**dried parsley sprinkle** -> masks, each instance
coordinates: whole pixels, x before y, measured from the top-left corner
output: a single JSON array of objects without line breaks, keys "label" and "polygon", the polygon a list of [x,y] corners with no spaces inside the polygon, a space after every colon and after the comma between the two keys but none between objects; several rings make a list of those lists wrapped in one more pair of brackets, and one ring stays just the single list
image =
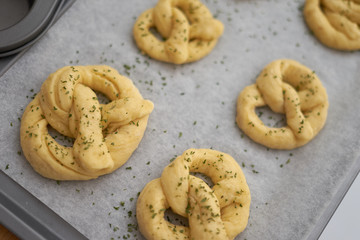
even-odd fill
[{"label": "dried parsley sprinkle", "polygon": [[252,121],[251,121],[247,124],[250,125],[253,127],[254,127],[254,123],[253,125]]}]

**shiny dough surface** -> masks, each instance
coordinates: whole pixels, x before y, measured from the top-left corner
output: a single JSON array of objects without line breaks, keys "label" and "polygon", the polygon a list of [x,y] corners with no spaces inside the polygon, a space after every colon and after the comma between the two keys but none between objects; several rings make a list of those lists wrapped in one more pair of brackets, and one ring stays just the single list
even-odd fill
[{"label": "shiny dough surface", "polygon": [[[248,222],[250,205],[251,200],[250,191],[243,173],[237,162],[230,155],[215,150],[207,149],[188,149],[182,155],[178,157],[163,170],[161,178],[155,179],[148,183],[140,194],[137,203],[137,217],[139,228],[144,237],[149,240],[157,240],[162,239],[171,240],[175,239],[220,240],[234,239],[240,233],[244,230]],[[178,215],[188,218],[189,223],[189,227],[175,225],[164,219],[165,210],[169,208]],[[211,189],[202,179],[189,174],[191,172],[197,172],[202,173],[210,177],[214,185]]]},{"label": "shiny dough surface", "polygon": [[[291,149],[302,146],[314,138],[323,127],[326,121],[328,108],[328,99],[326,91],[315,72],[295,61],[287,59],[283,59],[274,61],[267,65],[262,71],[256,80],[256,84],[245,87],[239,95],[237,102],[237,114],[236,121],[241,130],[252,139],[257,142],[270,148],[279,149]],[[255,112],[255,107],[260,107],[268,105],[273,112],[286,114],[286,118],[287,126],[279,128],[269,127],[265,125]]]},{"label": "shiny dough surface", "polygon": [[[153,109],[153,103],[143,98],[131,80],[121,75],[114,69],[108,66],[66,66],[49,75],[43,84],[40,91],[28,105],[22,117],[20,135],[22,149],[26,158],[34,169],[40,174],[45,177],[58,180],[82,180],[91,179],[114,171],[126,162],[137,147],[142,138],[147,125],[148,118]],[[75,139],[72,147],[62,146],[48,133],[48,125],[64,136]],[[101,92],[111,100],[108,104],[100,104],[94,90]]]}]

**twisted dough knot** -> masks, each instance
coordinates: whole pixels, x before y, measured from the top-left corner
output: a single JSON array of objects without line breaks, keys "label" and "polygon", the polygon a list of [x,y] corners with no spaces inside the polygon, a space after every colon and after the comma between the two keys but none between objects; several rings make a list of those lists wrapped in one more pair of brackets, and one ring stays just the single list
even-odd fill
[{"label": "twisted dough knot", "polygon": [[[315,73],[306,67],[293,60],[276,60],[265,67],[256,80],[256,84],[251,85],[246,87],[240,94],[237,101],[237,116],[236,120],[239,127],[251,138],[255,141],[268,147],[278,149],[292,149],[301,146],[305,144],[318,134],[324,125],[327,117],[328,102],[326,90],[322,85]],[[255,112],[255,108],[264,106],[268,105],[274,112],[286,114],[287,126],[280,128],[272,128],[264,125]]]},{"label": "twisted dough knot", "polygon": [[[137,147],[145,131],[149,115],[153,109],[153,103],[143,99],[131,80],[121,75],[113,68],[106,66],[79,66],[75,67],[64,67],[51,74],[43,84],[40,91],[35,98],[27,107],[22,118],[21,127],[21,145],[26,158],[37,172],[46,177],[59,180],[82,180],[94,178],[113,171],[125,163]],[[76,139],[72,147],[63,146],[56,142],[49,134],[47,128],[48,124],[65,136]],[[108,104],[99,104],[97,97],[91,88],[104,94],[112,101]]]},{"label": "twisted dough knot", "polygon": [[326,45],[333,48],[343,50],[360,50],[360,0],[307,0],[305,5],[304,12],[305,20],[310,28],[321,42]]},{"label": "twisted dough knot", "polygon": [[[176,159],[164,169],[160,179],[156,179],[148,183],[143,190],[140,195],[137,202],[137,218],[140,230],[147,239],[200,239],[234,239],[236,235],[244,230],[248,222],[251,197],[249,189],[242,171],[240,167],[234,159],[229,155],[218,151],[206,149],[189,149]],[[164,211],[170,207],[175,213],[188,218],[190,227],[179,226],[172,224],[164,219]],[[189,174],[189,172],[199,172],[205,174],[210,177],[214,185],[212,189],[202,180]]]},{"label": "twisted dough knot", "polygon": [[[213,18],[208,8],[198,0],[159,0],[155,7],[144,12],[140,15],[135,24],[133,30],[135,40],[139,48],[151,57],[161,61],[170,62],[180,64],[195,61],[205,56],[213,49],[217,42],[217,39],[223,34],[223,24],[219,21]],[[157,30],[166,41],[159,41],[149,30],[155,26]]]}]

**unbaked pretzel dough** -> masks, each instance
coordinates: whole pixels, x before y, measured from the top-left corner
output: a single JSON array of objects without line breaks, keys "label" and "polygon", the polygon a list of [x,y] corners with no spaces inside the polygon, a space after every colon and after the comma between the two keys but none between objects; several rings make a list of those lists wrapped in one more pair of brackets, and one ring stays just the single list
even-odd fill
[{"label": "unbaked pretzel dough", "polygon": [[[67,66],[60,69],[50,75],[43,84],[40,91],[27,107],[22,117],[20,133],[21,144],[25,157],[36,171],[45,177],[58,180],[83,180],[95,178],[101,175],[109,173],[115,170],[125,163],[139,144],[145,131],[149,115],[153,109],[153,103],[143,99],[139,92],[130,79],[120,75],[116,70],[108,66],[81,66],[71,67]],[[61,146],[48,132],[48,124],[60,133],[68,137],[76,139],[72,147]],[[98,102],[97,96],[91,89],[101,92],[112,101],[105,105]]]},{"label": "unbaked pretzel dough", "polygon": [[[292,149],[304,145],[317,135],[324,125],[327,117],[328,103],[327,93],[315,73],[306,67],[293,60],[284,59],[274,61],[265,67],[256,80],[256,84],[251,85],[246,87],[240,94],[237,101],[237,114],[236,121],[239,127],[252,139],[257,142],[270,148],[279,149]],[[287,126],[280,128],[273,128],[265,126],[255,112],[255,108],[264,106],[268,105],[274,112],[286,114]]]},{"label": "unbaked pretzel dough", "polygon": [[304,16],[309,28],[313,31],[315,35],[321,42],[329,47],[341,50],[360,50],[360,0],[307,0],[304,9]]},{"label": "unbaked pretzel dough", "polygon": [[[154,180],[148,183],[142,191],[137,202],[137,218],[140,231],[148,240],[156,240],[163,239],[170,240],[177,239],[222,240],[234,239],[238,234],[244,230],[248,222],[251,197],[249,189],[242,171],[240,167],[234,159],[229,155],[218,151],[207,149],[188,149],[165,168],[160,178]],[[165,220],[164,217],[165,210],[169,208],[179,215],[189,218],[189,227],[175,225]],[[209,176],[214,184],[212,189],[201,179],[189,174],[189,172],[199,172]]]},{"label": "unbaked pretzel dough", "polygon": [[[222,35],[224,27],[221,22],[213,18],[208,8],[198,0],[159,0],[155,7],[144,12],[139,16],[133,28],[133,32],[136,43],[141,50],[153,58],[161,61],[179,64],[196,61],[208,54],[215,46],[219,37]],[[154,36],[150,29],[155,28],[166,41],[161,41]]]}]

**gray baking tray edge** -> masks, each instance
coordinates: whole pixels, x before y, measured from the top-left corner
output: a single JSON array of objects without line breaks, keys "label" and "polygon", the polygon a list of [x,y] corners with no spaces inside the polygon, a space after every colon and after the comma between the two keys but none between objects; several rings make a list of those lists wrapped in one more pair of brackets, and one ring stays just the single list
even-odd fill
[{"label": "gray baking tray edge", "polygon": [[[37,240],[46,239],[88,239],[79,232],[39,200],[0,170],[0,223],[7,228],[21,239]],[[0,76],[4,74],[26,51],[28,47],[20,52],[10,56],[0,58]],[[49,26],[39,37],[40,38],[48,29],[76,0],[65,0],[58,12]]]},{"label": "gray baking tray edge", "polygon": [[307,238],[309,240],[318,239],[329,222],[331,218],[340,204],[343,199],[350,188],[352,184],[358,175],[360,171],[360,158],[358,158],[354,165],[350,170],[348,174],[348,176],[343,182],[337,193],[335,195],[327,208],[321,216],[317,223],[312,230]]},{"label": "gray baking tray edge", "polygon": [[88,239],[79,232],[39,200],[23,188],[0,170],[0,223],[11,231],[21,239],[37,240],[48,239],[60,240],[64,239]]}]

